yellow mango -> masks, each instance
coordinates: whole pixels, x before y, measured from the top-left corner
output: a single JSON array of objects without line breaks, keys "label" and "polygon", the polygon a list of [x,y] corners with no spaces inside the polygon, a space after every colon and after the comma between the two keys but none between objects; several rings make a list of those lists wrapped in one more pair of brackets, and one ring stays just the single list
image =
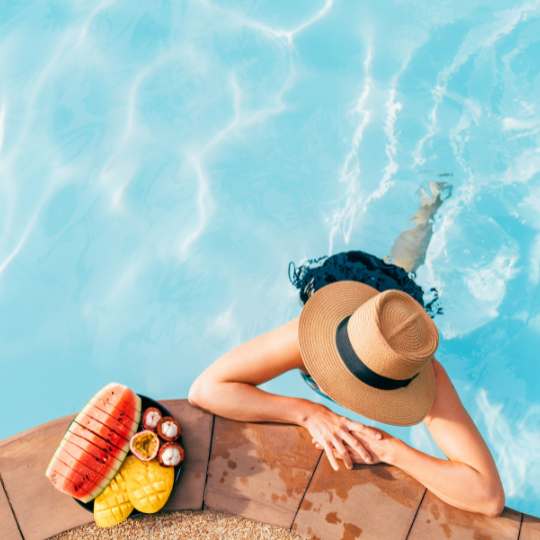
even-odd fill
[{"label": "yellow mango", "polygon": [[95,499],[94,506],[94,514],[95,522],[98,527],[110,527],[119,523],[127,518],[132,512],[134,507],[129,498],[127,491],[127,479],[129,471],[138,460],[133,456],[128,456],[113,479],[101,494]]},{"label": "yellow mango", "polygon": [[130,468],[127,480],[127,491],[129,499],[135,508],[141,512],[148,513],[154,513],[160,510],[168,500],[174,484],[174,468],[162,467],[156,459],[149,462],[138,461]]}]

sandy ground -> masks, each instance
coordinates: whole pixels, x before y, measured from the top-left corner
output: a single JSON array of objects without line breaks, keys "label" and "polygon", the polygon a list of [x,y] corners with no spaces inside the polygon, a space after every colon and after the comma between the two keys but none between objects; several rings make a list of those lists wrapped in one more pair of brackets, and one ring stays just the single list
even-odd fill
[{"label": "sandy ground", "polygon": [[74,529],[56,536],[53,540],[185,540],[263,540],[304,540],[301,536],[278,528],[254,522],[228,514],[205,510],[207,511],[189,511],[145,516],[127,520],[114,527],[102,530],[93,524]]}]

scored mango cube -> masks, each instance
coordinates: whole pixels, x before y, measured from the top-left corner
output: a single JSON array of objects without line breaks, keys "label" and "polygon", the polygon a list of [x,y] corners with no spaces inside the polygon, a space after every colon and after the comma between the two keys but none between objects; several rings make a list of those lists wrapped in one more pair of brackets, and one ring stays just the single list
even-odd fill
[{"label": "scored mango cube", "polygon": [[154,513],[160,510],[166,503],[172,491],[174,483],[174,468],[170,467],[162,467],[156,459],[149,462],[142,462],[137,460],[137,462],[129,472],[127,483],[127,492],[130,500],[134,507],[141,512],[148,513]]},{"label": "scored mango cube", "polygon": [[94,506],[94,516],[97,527],[110,527],[119,523],[126,519],[131,513],[134,507],[129,498],[127,491],[127,481],[128,471],[134,466],[133,462],[138,460],[132,456],[128,456],[115,476],[101,494],[95,499]]}]

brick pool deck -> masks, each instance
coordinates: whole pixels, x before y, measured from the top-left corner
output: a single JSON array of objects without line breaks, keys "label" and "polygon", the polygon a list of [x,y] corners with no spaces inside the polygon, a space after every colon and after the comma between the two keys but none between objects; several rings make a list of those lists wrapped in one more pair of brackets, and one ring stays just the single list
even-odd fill
[{"label": "brick pool deck", "polygon": [[[457,510],[442,502],[416,481],[398,469],[387,465],[355,466],[353,471],[333,471],[320,451],[315,449],[307,430],[288,425],[240,423],[213,416],[189,405],[188,400],[166,400],[161,402],[181,424],[186,448],[186,457],[180,480],[163,511],[214,509],[293,531],[308,539],[335,540],[450,540],[540,540],[540,519],[507,508],[499,518],[492,518]],[[93,517],[68,497],[54,490],[44,474],[49,461],[74,415],[62,418],[0,441],[0,540],[44,540],[67,530],[93,522]]]}]

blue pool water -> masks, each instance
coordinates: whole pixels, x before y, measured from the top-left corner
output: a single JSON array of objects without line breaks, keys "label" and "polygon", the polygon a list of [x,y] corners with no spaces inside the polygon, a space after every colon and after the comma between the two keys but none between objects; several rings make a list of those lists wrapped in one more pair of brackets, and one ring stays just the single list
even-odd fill
[{"label": "blue pool water", "polygon": [[[454,191],[439,210],[425,264],[416,272],[419,284],[438,289],[444,314],[435,319],[442,337],[438,355],[497,459],[510,506],[540,516],[540,162],[539,138],[540,2],[503,0],[259,1],[23,1],[0,3],[0,292],[1,438],[79,409],[100,386],[116,380],[154,398],[184,398],[194,378],[225,351],[298,315],[301,308],[287,275],[288,262],[358,248],[384,258],[418,206],[418,189],[440,179],[451,183]],[[294,372],[264,386],[269,390],[318,400]],[[436,453],[425,427],[390,430],[426,452]]]}]

